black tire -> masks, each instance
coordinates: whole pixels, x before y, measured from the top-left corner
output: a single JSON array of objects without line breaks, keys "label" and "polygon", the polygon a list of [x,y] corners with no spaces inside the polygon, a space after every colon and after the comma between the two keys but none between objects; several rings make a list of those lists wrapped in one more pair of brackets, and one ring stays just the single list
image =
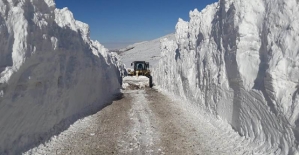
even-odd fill
[{"label": "black tire", "polygon": [[152,88],[153,87],[152,76],[150,75],[146,77],[150,78],[149,79],[149,87]]}]

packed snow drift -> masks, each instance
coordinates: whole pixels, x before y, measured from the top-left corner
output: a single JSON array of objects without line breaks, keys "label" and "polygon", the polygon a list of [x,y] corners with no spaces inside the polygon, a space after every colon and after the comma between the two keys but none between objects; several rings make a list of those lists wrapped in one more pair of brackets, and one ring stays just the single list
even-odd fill
[{"label": "packed snow drift", "polygon": [[249,1],[229,0],[220,0],[219,2],[208,6],[200,12],[196,10],[190,12],[190,22],[179,20],[176,26],[175,41],[164,39],[161,44],[162,56],[154,75],[154,82],[162,88],[174,93],[206,109],[216,116],[228,122],[240,135],[251,139],[262,147],[270,147],[277,148],[277,154],[293,154],[298,153],[299,131],[299,43],[299,2],[295,0],[253,0]]},{"label": "packed snow drift", "polygon": [[99,42],[91,40],[89,36],[89,29],[88,25],[79,21],[75,20],[72,14],[67,8],[59,9],[55,8],[54,0],[0,0],[0,49],[0,154],[14,154],[19,153],[31,147],[36,143],[43,142],[53,135],[64,129],[74,121],[80,117],[95,112],[112,100],[114,94],[118,93],[121,86],[121,77],[123,73],[123,66],[118,60],[117,54],[109,53]]}]

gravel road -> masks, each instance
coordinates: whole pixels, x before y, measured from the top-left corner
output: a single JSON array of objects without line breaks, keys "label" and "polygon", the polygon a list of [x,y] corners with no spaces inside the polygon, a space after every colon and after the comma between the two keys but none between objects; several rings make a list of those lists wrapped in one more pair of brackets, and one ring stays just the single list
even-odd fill
[{"label": "gravel road", "polygon": [[205,118],[204,114],[200,117],[196,114],[196,110],[187,106],[183,108],[183,104],[166,96],[154,89],[146,88],[145,89],[129,90],[124,90],[122,98],[114,102],[97,113],[77,121],[68,129],[52,139],[44,145],[43,144],[25,153],[26,154],[75,154],[79,155],[88,154],[100,155],[105,154],[130,154],[134,155],[153,154],[180,154],[184,155],[191,154],[207,155],[212,154],[265,154],[264,150],[255,150],[256,146],[252,146],[250,142],[241,137],[227,126],[215,121],[214,123]]}]

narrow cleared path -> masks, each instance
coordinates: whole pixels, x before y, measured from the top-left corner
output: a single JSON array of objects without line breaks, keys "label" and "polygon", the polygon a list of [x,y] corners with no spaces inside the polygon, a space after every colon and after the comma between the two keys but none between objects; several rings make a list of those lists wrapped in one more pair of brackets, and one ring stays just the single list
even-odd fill
[{"label": "narrow cleared path", "polygon": [[172,154],[193,155],[197,154],[201,155],[240,154],[266,154],[271,153],[271,150],[258,150],[258,147],[241,137],[236,133],[226,124],[219,120],[211,120],[209,115],[205,113],[198,113],[198,110],[187,103],[181,103],[182,101],[175,100],[166,96],[154,89],[147,88],[136,90],[124,90],[122,99],[115,101],[110,105],[93,115],[89,116],[74,123],[70,128],[63,132],[58,136],[54,137],[47,143],[39,146],[25,153],[26,154],[78,154],[76,155],[89,154],[99,155],[106,154],[130,154],[134,155],[153,154]]}]

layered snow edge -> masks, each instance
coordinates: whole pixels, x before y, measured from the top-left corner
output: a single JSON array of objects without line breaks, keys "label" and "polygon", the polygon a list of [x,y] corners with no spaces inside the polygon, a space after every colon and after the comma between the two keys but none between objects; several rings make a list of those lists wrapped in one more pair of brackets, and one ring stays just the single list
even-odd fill
[{"label": "layered snow edge", "polygon": [[189,100],[230,124],[240,135],[251,139],[255,143],[260,144],[260,148],[273,148],[277,154],[294,154],[298,153],[299,128],[298,124],[299,116],[299,85],[298,81],[299,73],[299,27],[298,22],[299,12],[298,1],[294,0],[281,1],[277,0],[256,0],[250,1],[224,0],[218,2],[208,6],[200,12],[196,9],[190,12],[190,22],[179,20],[176,26],[176,41],[165,39],[161,41],[161,59],[157,67],[154,71],[154,80],[160,87]]},{"label": "layered snow edge", "polygon": [[88,25],[82,22],[75,20],[72,13],[67,8],[61,9],[56,9],[54,0],[0,0],[0,48],[0,124],[1,128],[0,133],[0,154],[13,154],[22,152],[36,144],[47,140],[53,135],[69,126],[72,122],[81,117],[97,111],[111,101],[120,90],[124,68],[116,53],[111,53],[98,42],[90,39]]}]

